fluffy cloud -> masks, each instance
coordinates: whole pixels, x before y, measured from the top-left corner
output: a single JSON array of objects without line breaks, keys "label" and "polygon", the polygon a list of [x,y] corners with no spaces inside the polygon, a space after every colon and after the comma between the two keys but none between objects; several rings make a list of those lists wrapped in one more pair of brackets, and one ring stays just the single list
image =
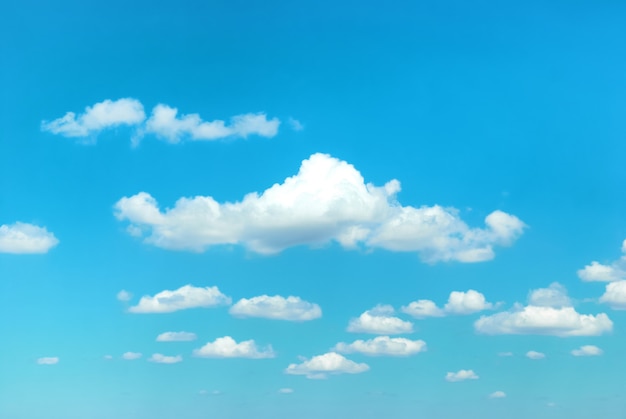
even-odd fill
[{"label": "fluffy cloud", "polygon": [[493,308],[493,304],[486,301],[483,294],[474,290],[469,290],[466,292],[452,291],[443,309],[439,308],[432,300],[419,300],[412,302],[408,305],[401,308],[401,311],[416,318],[435,317],[441,317],[447,314],[455,314],[457,315],[470,314]]},{"label": "fluffy cloud", "polygon": [[175,356],[166,356],[158,353],[154,353],[148,360],[148,361],[156,363],[171,364],[182,362],[182,356],[179,355]]},{"label": "fluffy cloud", "polygon": [[408,356],[416,354],[420,352],[426,351],[427,347],[426,343],[422,340],[411,340],[403,338],[391,338],[387,336],[381,336],[368,340],[357,340],[350,344],[340,342],[332,350],[337,352],[346,353],[352,353],[356,352],[371,356],[380,356],[384,355],[391,356]]},{"label": "fluffy cloud", "polygon": [[474,324],[475,330],[479,333],[495,335],[496,334],[525,334],[550,335],[562,337],[575,336],[593,336],[611,332],[614,324],[605,313],[594,315],[579,314],[573,307],[569,306],[570,301],[563,287],[556,283],[547,288],[534,290],[530,293],[529,300],[530,304],[526,306],[516,304],[510,311],[502,312],[493,315],[480,317]]},{"label": "fluffy cloud", "polygon": [[128,312],[135,313],[168,313],[180,310],[202,307],[205,308],[223,305],[229,305],[232,300],[220,292],[216,286],[212,287],[195,287],[191,285],[186,285],[174,291],[168,290],[162,291],[153,296],[143,296],[137,305],[129,308]]},{"label": "fluffy cloud", "polygon": [[58,244],[59,240],[55,237],[53,233],[48,232],[46,228],[26,223],[17,222],[11,225],[0,225],[0,253],[25,254],[39,254],[46,253],[52,248]]},{"label": "fluffy cloud", "polygon": [[133,352],[127,352],[122,355],[122,359],[127,360],[134,360],[138,359],[142,357],[142,355],[141,353]]},{"label": "fluffy cloud", "polygon": [[230,336],[218,338],[213,342],[209,342],[202,347],[193,351],[194,356],[212,358],[250,358],[254,359],[273,358],[275,354],[271,346],[264,348],[257,348],[256,344],[254,340],[249,340],[238,343]]},{"label": "fluffy cloud", "polygon": [[244,298],[240,300],[230,308],[230,313],[237,317],[257,317],[282,320],[295,321],[306,321],[319,318],[323,315],[320,307],[316,304],[305,301],[298,297],[290,296],[286,298],[279,296],[271,296],[264,295],[246,299]]},{"label": "fluffy cloud", "polygon": [[579,277],[584,281],[588,281],[611,282],[615,281],[626,280],[626,239],[622,244],[622,249],[623,256],[609,265],[605,265],[595,261],[581,269],[577,272]]},{"label": "fluffy cloud", "polygon": [[290,364],[285,371],[287,374],[298,375],[304,375],[308,378],[313,379],[321,379],[325,378],[330,374],[345,374],[343,373],[354,374],[361,373],[369,370],[369,366],[364,363],[357,363],[346,358],[335,352],[330,352],[325,354],[316,356],[299,364]]},{"label": "fluffy cloud", "polygon": [[497,245],[510,245],[523,231],[526,225],[516,217],[497,210],[485,218],[486,228],[471,228],[460,218],[457,210],[438,206],[401,206],[396,199],[401,184],[396,180],[391,180],[381,187],[364,182],[362,175],[350,164],[325,154],[315,154],[303,161],[298,173],[260,193],[250,193],[238,202],[219,203],[212,196],[198,196],[179,199],[172,208],[162,211],[154,198],[145,192],[120,199],[115,205],[115,215],[120,220],[128,220],[134,232],[143,232],[144,242],[167,249],[201,251],[213,245],[240,244],[253,251],[264,254],[272,254],[296,245],[319,245],[335,241],[345,248],[354,248],[361,245],[394,251],[417,252],[427,262],[446,261],[477,262],[492,259],[494,255],[493,247]]},{"label": "fluffy cloud", "polygon": [[456,373],[452,372],[448,372],[445,377],[446,380],[450,382],[456,382],[468,380],[474,380],[480,377],[472,370],[460,370]]},{"label": "fluffy cloud", "polygon": [[230,137],[238,137],[245,138],[252,134],[270,138],[275,136],[278,132],[280,121],[276,118],[269,120],[264,113],[252,113],[234,116],[228,125],[223,120],[203,121],[198,114],[192,114],[177,116],[179,110],[162,104],[155,106],[145,128],[146,132],[154,134],[170,142],[175,143],[187,138],[194,140],[215,140]]},{"label": "fluffy cloud", "polygon": [[603,354],[603,352],[599,347],[592,345],[584,345],[579,348],[571,351],[571,354],[578,357],[581,356],[599,356]]},{"label": "fluffy cloud", "polygon": [[118,292],[116,296],[117,300],[123,302],[127,302],[131,300],[132,298],[132,294],[129,292],[125,290],[122,290]]},{"label": "fluffy cloud", "polygon": [[504,398],[506,397],[506,394],[502,391],[495,391],[489,395],[489,398],[493,399]]},{"label": "fluffy cloud", "polygon": [[600,302],[608,304],[612,308],[618,310],[626,310],[626,280],[622,280],[613,282],[606,285],[606,289],[604,294],[600,298]]},{"label": "fluffy cloud", "polygon": [[43,357],[38,359],[37,360],[37,364],[42,365],[54,365],[58,363],[59,362],[59,358],[57,357]]},{"label": "fluffy cloud", "polygon": [[186,332],[165,332],[157,336],[156,341],[163,342],[186,341],[193,341],[197,339],[197,337],[195,333]]},{"label": "fluffy cloud", "polygon": [[538,360],[543,359],[547,356],[545,354],[540,352],[534,351],[530,350],[532,351],[529,351],[524,355],[528,358],[534,360]]},{"label": "fluffy cloud", "polygon": [[90,107],[86,107],[84,112],[77,117],[74,112],[68,112],[62,117],[49,122],[43,121],[41,127],[42,131],[48,131],[54,134],[58,134],[68,137],[87,137],[96,134],[105,129],[117,127],[122,125],[133,126],[142,123],[146,117],[143,106],[138,100],[130,98],[124,98],[115,101],[109,100],[105,100]]},{"label": "fluffy cloud", "polygon": [[379,305],[373,309],[364,312],[357,318],[351,319],[348,326],[347,331],[354,333],[365,333],[385,335],[411,333],[413,332],[413,323],[391,316],[394,312],[393,307],[386,305]]}]

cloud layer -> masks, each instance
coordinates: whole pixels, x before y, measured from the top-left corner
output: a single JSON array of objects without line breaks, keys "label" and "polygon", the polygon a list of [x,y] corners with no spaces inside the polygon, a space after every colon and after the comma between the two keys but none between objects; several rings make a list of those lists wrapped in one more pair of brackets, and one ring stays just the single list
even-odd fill
[{"label": "cloud layer", "polygon": [[193,351],[193,355],[198,357],[215,358],[249,358],[253,359],[274,358],[275,354],[271,346],[264,348],[258,348],[254,340],[249,340],[238,343],[230,336],[218,338],[213,342],[209,342],[202,347]]},{"label": "cloud layer", "polygon": [[330,374],[355,374],[364,372],[369,370],[369,366],[364,363],[357,363],[346,358],[335,352],[330,352],[325,354],[316,356],[299,364],[290,364],[285,371],[287,374],[296,375],[304,375],[308,378],[313,379],[324,379]]},{"label": "cloud layer", "polygon": [[404,338],[391,338],[387,336],[380,336],[373,339],[367,340],[357,340],[349,344],[342,342],[338,343],[332,350],[336,352],[345,353],[359,353],[370,356],[407,356],[414,355],[421,352],[426,351],[427,345],[423,340],[411,340]]},{"label": "cloud layer", "polygon": [[228,305],[232,302],[231,298],[221,293],[217,287],[195,287],[191,285],[186,285],[176,290],[165,290],[160,292],[153,296],[143,296],[137,305],[129,308],[128,311],[132,313],[168,313],[191,308],[206,308],[224,305]]},{"label": "cloud layer", "polygon": [[233,316],[240,317],[257,317],[271,319],[294,321],[306,321],[316,319],[322,316],[321,308],[316,304],[305,301],[298,297],[292,296],[287,297],[262,295],[248,299],[243,298],[236,303],[230,308],[230,312]]},{"label": "cloud layer", "polygon": [[430,262],[443,261],[479,262],[492,259],[494,255],[493,247],[497,245],[510,245],[523,231],[526,225],[516,217],[500,211],[494,211],[485,218],[486,228],[471,228],[460,219],[457,210],[439,206],[423,207],[401,206],[394,197],[400,190],[400,183],[394,179],[379,187],[365,182],[362,176],[352,165],[325,154],[315,154],[303,161],[298,173],[260,193],[248,193],[241,201],[220,203],[210,196],[200,196],[179,199],[172,208],[162,211],[154,198],[145,192],[120,199],[115,205],[115,215],[121,221],[128,221],[133,231],[142,233],[145,242],[162,248],[200,252],[214,245],[239,244],[257,253],[270,254],[298,245],[321,245],[335,241],[345,248],[354,248],[360,246],[407,252],[418,252],[423,260]]},{"label": "cloud layer", "polygon": [[53,233],[47,231],[46,227],[40,227],[32,224],[17,222],[11,225],[0,225],[0,253],[23,254],[39,254],[46,253],[58,244],[59,240],[55,237]]}]

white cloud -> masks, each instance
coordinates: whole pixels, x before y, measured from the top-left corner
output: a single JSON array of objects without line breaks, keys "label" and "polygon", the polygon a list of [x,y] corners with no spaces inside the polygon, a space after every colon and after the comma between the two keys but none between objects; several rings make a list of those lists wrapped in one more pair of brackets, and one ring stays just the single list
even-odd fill
[{"label": "white cloud", "polygon": [[147,133],[152,133],[172,143],[177,143],[184,139],[199,140],[215,140],[230,137],[237,137],[246,138],[250,135],[257,135],[270,138],[276,136],[280,123],[277,117],[268,120],[265,113],[251,113],[234,116],[228,125],[223,120],[203,121],[198,114],[192,114],[177,116],[179,110],[163,104],[159,104],[153,108],[151,116],[147,121],[145,129]]},{"label": "white cloud", "polygon": [[182,362],[183,358],[179,355],[175,356],[166,356],[158,353],[154,353],[148,360],[148,361],[156,363],[171,364]]},{"label": "white cloud", "polygon": [[289,125],[291,126],[292,130],[297,131],[302,131],[304,128],[303,124],[298,120],[291,117],[288,120]]},{"label": "white cloud", "polygon": [[343,373],[354,374],[361,373],[369,370],[369,366],[364,363],[357,363],[346,358],[341,355],[334,352],[330,352],[325,354],[312,357],[310,360],[305,360],[299,364],[290,364],[285,371],[287,374],[298,375],[304,375],[308,378],[313,379],[324,379],[330,374],[345,374]]},{"label": "white cloud", "polygon": [[620,281],[612,282],[606,285],[606,289],[604,294],[600,298],[599,302],[608,304],[612,308],[616,310],[626,310],[626,280],[622,280]]},{"label": "white cloud", "polygon": [[53,233],[47,231],[46,227],[40,227],[32,224],[17,222],[11,225],[0,225],[0,253],[23,254],[39,254],[46,253],[58,244],[59,240],[55,237]]},{"label": "white cloud", "polygon": [[138,100],[130,98],[125,98],[114,101],[107,99],[90,107],[86,107],[85,112],[77,116],[74,112],[68,112],[62,117],[49,122],[43,121],[41,125],[41,130],[69,137],[87,137],[96,134],[105,129],[117,127],[122,125],[133,126],[142,123],[146,117],[143,106]]},{"label": "white cloud", "polygon": [[379,356],[383,355],[394,356],[407,356],[414,355],[420,352],[426,351],[427,347],[426,343],[422,340],[411,340],[403,338],[391,338],[387,336],[381,336],[368,340],[357,340],[349,344],[342,342],[338,343],[332,350],[336,352],[345,353],[352,353],[356,352],[371,356]]},{"label": "white cloud", "polygon": [[497,354],[499,355],[497,356],[505,357],[509,357],[513,356],[513,353],[511,352],[501,352]]},{"label": "white cloud", "polygon": [[181,310],[200,307],[205,308],[231,304],[232,299],[219,292],[218,287],[195,287],[191,285],[186,285],[174,291],[168,290],[162,291],[153,296],[143,296],[137,305],[129,308],[128,312],[135,313],[168,313]]},{"label": "white cloud", "polygon": [[123,354],[122,357],[125,360],[134,360],[138,359],[142,357],[142,354],[137,352],[127,352]]},{"label": "white cloud", "polygon": [[103,359],[104,358],[106,360],[112,360],[113,358],[113,356],[111,355],[104,355]]},{"label": "white cloud", "polygon": [[502,391],[495,391],[489,395],[489,398],[494,399],[504,398],[506,397],[506,393]]},{"label": "white cloud", "polygon": [[486,301],[485,296],[481,293],[474,290],[468,290],[467,292],[455,291],[450,293],[448,300],[443,309],[439,308],[432,300],[419,300],[411,303],[407,306],[400,308],[403,312],[416,318],[435,317],[441,317],[448,314],[463,315],[470,314],[485,310],[492,309],[494,305]]},{"label": "white cloud", "polygon": [[117,300],[123,302],[127,302],[131,300],[132,298],[132,293],[129,292],[125,290],[122,290],[118,292],[116,296]]},{"label": "white cloud", "polygon": [[571,351],[571,354],[578,357],[581,356],[599,356],[603,354],[603,350],[598,347],[593,345],[584,345],[579,348]]},{"label": "white cloud", "polygon": [[274,358],[275,354],[271,346],[268,345],[266,348],[257,348],[256,344],[254,340],[249,340],[238,343],[230,336],[218,338],[213,342],[209,342],[202,347],[193,351],[194,356],[212,358],[249,358],[253,359]]},{"label": "white cloud", "polygon": [[360,245],[394,251],[417,252],[428,262],[445,261],[478,262],[494,258],[493,246],[509,245],[523,232],[525,225],[518,218],[497,210],[485,218],[486,228],[471,228],[461,220],[456,209],[437,206],[423,207],[401,206],[394,197],[400,190],[400,183],[395,179],[380,187],[365,183],[363,177],[352,165],[325,154],[315,154],[303,161],[298,174],[260,193],[250,193],[238,202],[219,203],[212,196],[199,196],[179,199],[172,208],[161,211],[155,199],[145,192],[120,199],[115,206],[115,215],[120,220],[126,220],[145,234],[144,242],[167,249],[201,251],[213,245],[240,244],[253,251],[264,254],[277,253],[289,247],[301,245],[319,245],[335,241],[345,248],[354,248]]},{"label": "white cloud", "polygon": [[195,333],[186,332],[182,331],[183,332],[166,332],[162,333],[157,336],[156,341],[163,342],[186,341],[193,341],[197,339],[197,337]]},{"label": "white cloud", "polygon": [[593,261],[582,269],[578,270],[578,276],[584,281],[593,282],[591,281],[606,282],[611,282],[615,281],[626,280],[626,240],[623,241],[621,250],[624,255],[620,258],[609,265],[605,265],[595,261]]},{"label": "white cloud", "polygon": [[562,337],[575,336],[593,336],[611,332],[614,324],[604,312],[596,315],[579,314],[574,308],[570,306],[571,302],[564,289],[561,285],[554,283],[550,287],[531,291],[529,298],[530,305],[524,306],[517,304],[509,311],[503,312],[488,316],[481,316],[474,324],[475,330],[479,333],[494,335],[501,334],[524,334],[549,335]]},{"label": "white cloud", "polygon": [[235,316],[240,317],[257,317],[282,320],[295,321],[306,321],[316,319],[322,317],[322,312],[319,305],[302,300],[298,297],[292,296],[287,297],[262,295],[248,299],[244,298],[240,300],[230,308],[230,313]]},{"label": "white cloud", "polygon": [[530,350],[532,351],[529,351],[524,355],[528,358],[534,360],[538,360],[543,359],[547,356],[545,354],[540,352],[534,351]]},{"label": "white cloud", "polygon": [[38,359],[37,360],[37,364],[42,365],[54,365],[58,363],[59,362],[59,358],[57,357],[43,357]]},{"label": "white cloud", "polygon": [[294,393],[294,390],[290,388],[282,388],[278,390],[278,393],[283,394],[290,394]]},{"label": "white cloud", "polygon": [[572,305],[570,298],[568,297],[566,289],[560,284],[555,282],[551,284],[548,288],[542,288],[530,291],[528,301],[531,306],[560,308],[563,307],[568,307]]},{"label": "white cloud", "polygon": [[210,395],[217,396],[222,394],[222,392],[218,390],[209,391],[205,390],[200,390],[198,393],[198,394],[203,396]]},{"label": "white cloud", "polygon": [[365,333],[385,335],[413,333],[413,323],[391,316],[395,310],[391,306],[385,305],[379,305],[373,309],[364,312],[357,318],[351,319],[348,326],[347,331],[354,333]]},{"label": "white cloud", "polygon": [[456,382],[468,380],[474,380],[480,377],[472,370],[459,370],[457,373],[449,372],[446,374],[445,379],[450,382]]}]

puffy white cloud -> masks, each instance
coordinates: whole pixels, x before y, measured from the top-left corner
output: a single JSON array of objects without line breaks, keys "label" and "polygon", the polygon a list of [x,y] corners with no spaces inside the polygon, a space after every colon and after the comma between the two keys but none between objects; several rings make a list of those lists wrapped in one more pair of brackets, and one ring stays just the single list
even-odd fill
[{"label": "puffy white cloud", "polygon": [[564,307],[568,307],[572,305],[569,297],[568,297],[566,289],[560,284],[555,282],[551,284],[548,288],[544,288],[533,290],[530,292],[528,300],[530,306],[549,307],[557,308]]},{"label": "puffy white cloud", "polygon": [[294,393],[294,390],[290,388],[282,388],[278,390],[278,393],[283,394],[290,394]]},{"label": "puffy white cloud", "polygon": [[193,341],[197,339],[196,333],[187,332],[181,331],[183,332],[166,332],[162,333],[157,336],[156,341],[163,342],[186,341]]},{"label": "puffy white cloud", "polygon": [[96,134],[102,130],[117,127],[122,125],[133,126],[142,123],[146,117],[143,106],[138,100],[131,98],[124,98],[114,101],[108,99],[98,103],[90,107],[86,107],[84,112],[77,117],[74,112],[68,112],[62,117],[49,122],[43,121],[41,125],[41,130],[69,137],[87,137]]},{"label": "puffy white cloud", "polygon": [[158,353],[154,353],[148,360],[148,361],[156,363],[171,364],[182,362],[183,358],[179,355],[175,356],[166,356]]},{"label": "puffy white cloud", "polygon": [[0,253],[23,254],[39,254],[46,253],[52,248],[56,246],[60,241],[52,233],[47,231],[46,227],[41,227],[27,223],[17,222],[11,225],[0,225]]},{"label": "puffy white cloud", "polygon": [[118,292],[116,296],[117,300],[123,302],[127,302],[131,300],[132,298],[132,293],[129,292],[125,290],[122,290]]},{"label": "puffy white cloud", "polygon": [[365,183],[363,177],[352,165],[325,154],[318,153],[303,161],[298,173],[260,193],[248,193],[241,201],[220,203],[210,196],[199,196],[179,199],[172,208],[161,211],[155,199],[145,192],[120,199],[114,207],[117,219],[129,221],[135,232],[143,232],[145,242],[165,249],[201,251],[213,245],[240,244],[255,252],[266,254],[277,253],[286,248],[299,245],[319,245],[335,241],[345,248],[354,248],[360,245],[396,251],[418,252],[427,262],[446,261],[476,262],[493,259],[495,245],[510,245],[523,231],[526,225],[516,217],[497,210],[485,218],[486,228],[471,228],[460,218],[457,210],[438,206],[400,206],[395,197],[400,190],[400,183],[394,179],[380,187]]},{"label": "puffy white cloud", "polygon": [[622,244],[621,250],[624,255],[620,258],[609,265],[602,264],[596,261],[592,261],[591,264],[587,265],[582,269],[578,270],[578,276],[584,281],[593,282],[591,281],[608,282],[626,280],[626,239]]},{"label": "puffy white cloud", "polygon": [[626,280],[622,280],[620,281],[612,282],[606,285],[606,289],[604,294],[600,298],[600,302],[608,304],[612,308],[618,310],[626,310]]},{"label": "puffy white cloud", "polygon": [[456,382],[468,380],[474,380],[480,377],[472,370],[460,370],[457,372],[448,372],[445,377],[446,380],[450,382]]},{"label": "puffy white cloud", "polygon": [[322,312],[319,305],[305,301],[298,297],[292,296],[287,297],[262,295],[248,299],[244,298],[240,300],[230,308],[230,313],[235,316],[240,317],[257,317],[282,320],[295,321],[306,321],[316,319],[322,317]]},{"label": "puffy white cloud", "polygon": [[256,344],[254,340],[249,340],[238,343],[230,336],[218,338],[213,342],[209,342],[202,347],[193,351],[193,355],[198,357],[217,358],[250,358],[254,359],[273,358],[275,354],[271,346],[268,345],[266,348],[257,348]]},{"label": "puffy white cloud", "polygon": [[598,347],[593,345],[584,345],[579,348],[571,351],[571,354],[578,357],[581,356],[599,356],[603,354],[603,350]]},{"label": "puffy white cloud", "polygon": [[142,357],[142,354],[137,352],[127,352],[123,354],[122,357],[125,360],[134,360],[138,359]]},{"label": "puffy white cloud", "polygon": [[502,391],[495,391],[489,395],[489,398],[494,399],[504,398],[506,397],[506,393]]},{"label": "puffy white cloud", "polygon": [[416,354],[420,352],[426,351],[427,347],[426,343],[422,340],[411,340],[404,338],[391,338],[387,336],[380,336],[373,339],[367,340],[357,340],[349,344],[342,342],[338,343],[332,350],[336,352],[345,353],[352,353],[356,352],[371,356],[408,356]]},{"label": "puffy white cloud", "polygon": [[313,379],[321,379],[325,378],[330,374],[345,374],[343,373],[354,374],[361,373],[369,370],[369,366],[364,363],[357,363],[346,358],[335,352],[330,352],[325,354],[316,356],[299,364],[290,364],[285,371],[287,374],[298,375],[304,375],[308,378]]},{"label": "puffy white cloud", "polygon": [[538,360],[543,359],[547,356],[545,354],[540,352],[534,351],[530,350],[532,351],[529,351],[524,355],[528,358],[534,360]]},{"label": "puffy white cloud", "polygon": [[251,113],[234,116],[228,125],[223,120],[203,121],[198,114],[191,114],[178,116],[178,109],[162,104],[153,107],[151,117],[147,120],[145,129],[147,133],[152,133],[172,143],[176,143],[184,139],[199,140],[215,140],[228,137],[238,137],[245,138],[252,134],[270,138],[276,136],[280,123],[277,117],[268,120],[265,113]]},{"label": "puffy white cloud", "polygon": [[160,292],[153,296],[143,296],[137,305],[130,307],[128,311],[132,313],[168,313],[180,310],[202,307],[205,308],[223,305],[229,305],[232,300],[220,292],[217,286],[209,287],[195,287],[191,285],[186,285],[176,290],[165,290]]},{"label": "puffy white cloud", "polygon": [[385,335],[411,333],[413,332],[413,325],[412,323],[393,316],[394,311],[393,307],[386,305],[379,305],[373,309],[364,312],[357,318],[351,319],[348,326],[347,331],[354,333],[365,333]]},{"label": "puffy white cloud", "polygon": [[403,312],[416,318],[435,317],[441,317],[450,314],[462,315],[466,314],[470,314],[489,309],[495,306],[491,303],[487,302],[485,296],[481,293],[474,290],[469,290],[466,292],[456,291],[452,291],[443,309],[439,308],[432,300],[419,300],[411,303],[407,306],[400,308]]},{"label": "puffy white cloud", "polygon": [[43,357],[38,359],[37,360],[37,364],[42,365],[54,365],[58,363],[59,362],[59,358],[57,357]]}]

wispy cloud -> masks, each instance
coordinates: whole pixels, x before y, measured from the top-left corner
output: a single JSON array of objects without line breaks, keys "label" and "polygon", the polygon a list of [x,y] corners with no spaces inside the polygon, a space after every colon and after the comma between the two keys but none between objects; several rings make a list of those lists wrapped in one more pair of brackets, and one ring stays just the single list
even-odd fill
[{"label": "wispy cloud", "polygon": [[57,357],[44,357],[37,359],[37,364],[42,365],[54,365],[58,363],[60,359]]}]

